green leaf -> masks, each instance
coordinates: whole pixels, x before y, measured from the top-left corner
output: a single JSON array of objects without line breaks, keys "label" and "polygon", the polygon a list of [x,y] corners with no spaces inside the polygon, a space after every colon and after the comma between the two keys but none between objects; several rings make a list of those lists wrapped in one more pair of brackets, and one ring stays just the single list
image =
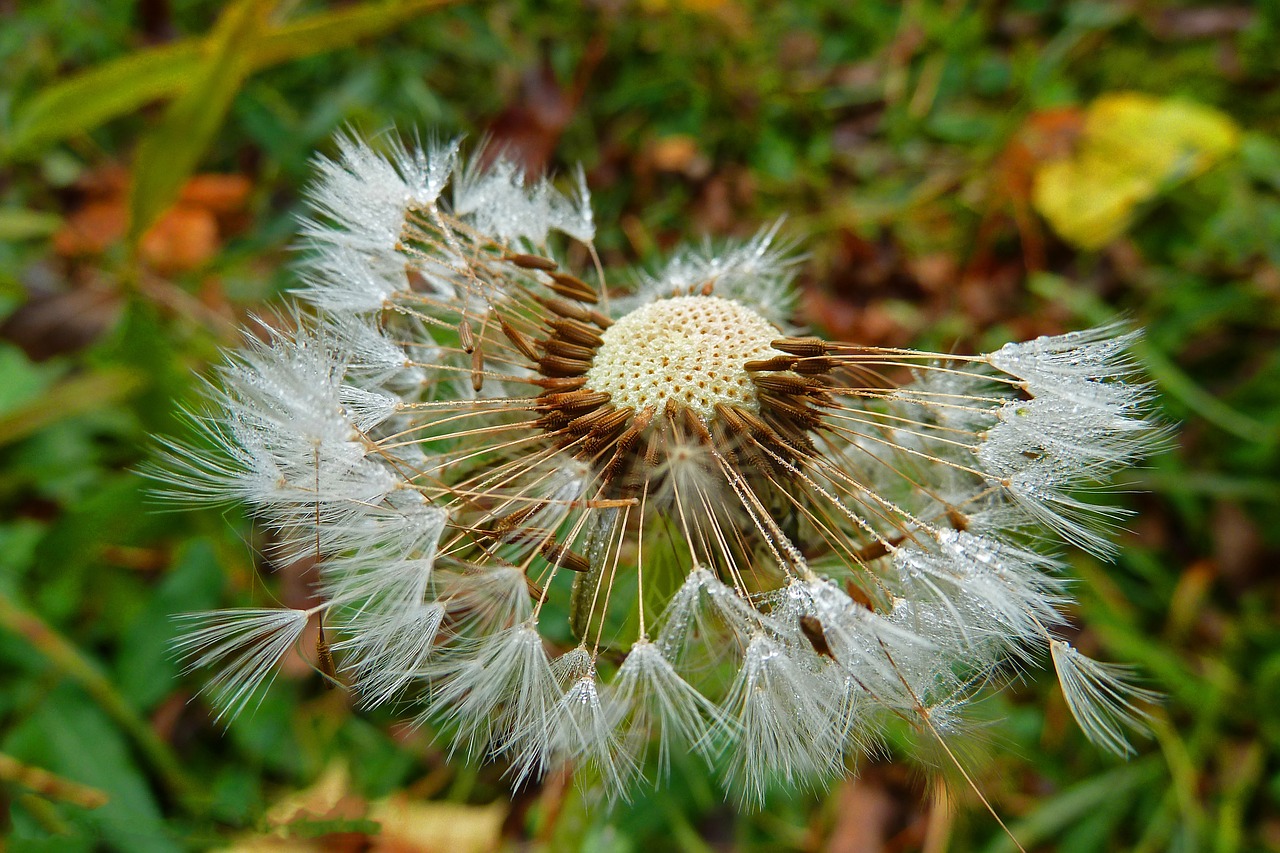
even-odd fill
[{"label": "green leaf", "polygon": [[19,208],[0,209],[0,241],[15,241],[47,237],[56,232],[62,223],[62,219],[55,214]]},{"label": "green leaf", "polygon": [[1246,132],[1242,137],[1240,150],[1243,170],[1253,179],[1268,186],[1273,189],[1280,190],[1280,140],[1257,132]]},{"label": "green leaf", "polygon": [[[1157,760],[1153,757],[1126,765],[1084,781],[1043,802],[1025,818],[1009,827],[1013,835],[1027,849],[1041,842],[1058,836],[1089,815],[1110,804],[1117,804],[1154,783],[1163,775],[1163,768]],[[1015,847],[1007,836],[999,836],[987,849],[987,853],[1005,853]]]},{"label": "green leaf", "polygon": [[[8,156],[30,153],[53,141],[87,131],[111,119],[134,111],[152,101],[188,92],[213,49],[212,35],[133,53],[47,86],[19,110],[5,151]],[[352,45],[358,40],[383,33],[429,9],[451,4],[455,0],[406,0],[402,2],[374,2],[315,15],[256,34],[246,51],[250,73],[281,63]]]},{"label": "green leaf", "polygon": [[121,639],[117,663],[117,682],[123,695],[139,708],[149,709],[172,691],[177,681],[178,667],[171,652],[177,628],[172,618],[177,614],[211,609],[217,606],[224,579],[212,544],[203,538],[186,541],[171,570],[148,598]]},{"label": "green leaf", "polygon": [[41,365],[33,364],[19,347],[3,342],[0,346],[0,375],[5,378],[0,384],[0,424],[15,411],[39,404],[40,397],[56,380],[58,369],[47,364]]},{"label": "green leaf", "polygon": [[211,49],[206,63],[188,90],[170,106],[162,122],[143,140],[138,149],[131,197],[130,238],[135,241],[174,200],[220,126],[231,103],[251,69],[248,56],[248,46],[256,30],[263,26],[274,3],[267,0],[241,0],[225,10],[210,40]]},{"label": "green leaf", "polygon": [[0,415],[0,446],[19,440],[56,422],[104,407],[127,397],[145,385],[145,377],[135,371],[119,368],[108,368],[96,372],[63,380],[50,388],[45,394],[26,403],[9,408]]},{"label": "green leaf", "polygon": [[360,5],[338,11],[315,15],[264,34],[254,45],[252,56],[254,70],[348,46],[361,39],[378,35],[389,30],[427,10],[451,5],[457,0],[403,0],[403,2],[377,2]]},{"label": "green leaf", "polygon": [[4,750],[29,763],[46,768],[75,781],[101,789],[111,797],[107,805],[90,812],[68,808],[61,815],[87,836],[98,840],[104,849],[162,853],[183,849],[166,827],[159,807],[122,734],[85,694],[67,684],[50,693],[46,701],[4,738]]},{"label": "green leaf", "polygon": [[199,66],[203,51],[201,40],[191,39],[178,43],[130,54],[47,87],[29,101],[17,116],[8,146],[10,154],[32,151],[49,142],[88,130],[111,118],[134,110],[149,102],[183,90]]}]

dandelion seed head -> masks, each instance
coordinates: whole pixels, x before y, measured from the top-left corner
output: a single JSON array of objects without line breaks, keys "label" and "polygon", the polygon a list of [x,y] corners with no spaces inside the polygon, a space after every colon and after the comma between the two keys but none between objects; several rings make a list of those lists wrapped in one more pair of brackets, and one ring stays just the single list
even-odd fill
[{"label": "dandelion seed head", "polygon": [[1147,386],[1133,382],[1127,335],[1112,327],[1008,345],[986,356],[936,354],[801,337],[787,326],[792,262],[776,243],[776,224],[740,245],[683,252],[628,293],[608,286],[609,273],[569,266],[575,240],[592,253],[595,224],[581,171],[567,194],[501,160],[463,159],[457,144],[387,145],[385,155],[353,136],[339,139],[337,160],[319,159],[302,298],[313,308],[229,358],[193,426],[208,451],[168,442],[154,474],[174,498],[245,503],[278,538],[277,559],[315,558],[320,568],[319,602],[307,611],[221,611],[200,616],[177,649],[192,665],[218,669],[206,694],[231,714],[247,706],[311,619],[322,619],[337,669],[365,706],[409,701],[455,752],[504,763],[517,785],[561,762],[590,766],[615,800],[637,779],[658,780],[678,748],[709,759],[736,800],[758,805],[773,786],[823,785],[863,751],[884,716],[934,721],[933,735],[946,736],[937,708],[955,715],[1000,669],[1052,659],[1073,713],[1088,736],[1121,753],[1150,696],[1055,638],[1069,598],[1050,550],[1054,536],[1102,553],[1118,509],[1094,502],[1112,475],[1151,450]]}]

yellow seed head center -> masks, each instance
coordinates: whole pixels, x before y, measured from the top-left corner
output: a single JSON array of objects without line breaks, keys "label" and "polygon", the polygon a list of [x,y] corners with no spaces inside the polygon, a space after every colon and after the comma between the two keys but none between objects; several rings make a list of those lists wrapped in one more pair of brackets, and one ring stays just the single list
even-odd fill
[{"label": "yellow seed head center", "polygon": [[660,414],[670,400],[707,420],[712,419],[717,403],[759,411],[756,388],[744,366],[749,361],[779,355],[770,343],[781,335],[777,328],[756,312],[738,302],[714,296],[683,296],[654,301],[617,320],[602,334],[603,344],[597,349],[590,369],[586,375],[588,389],[611,394],[611,404],[618,408],[632,407],[637,413],[651,407]]}]

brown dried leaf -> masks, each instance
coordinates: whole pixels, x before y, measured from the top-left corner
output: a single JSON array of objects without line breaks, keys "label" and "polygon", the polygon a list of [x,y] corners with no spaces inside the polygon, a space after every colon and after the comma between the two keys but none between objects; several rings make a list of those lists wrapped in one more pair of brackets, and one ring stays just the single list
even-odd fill
[{"label": "brown dried leaf", "polygon": [[836,823],[826,845],[826,853],[885,853],[899,810],[893,794],[871,776],[849,780],[840,788]]},{"label": "brown dried leaf", "polygon": [[489,128],[490,144],[487,150],[489,156],[502,155],[520,164],[528,175],[537,175],[544,171],[555,150],[563,131],[573,117],[580,93],[561,87],[548,58],[544,58],[537,67],[527,72],[522,78],[519,98],[496,117]]},{"label": "brown dried leaf", "polygon": [[62,257],[73,258],[101,254],[122,239],[127,230],[127,214],[122,200],[117,198],[102,200],[90,200],[66,218],[62,226],[53,236],[54,251]]},{"label": "brown dried leaf", "polygon": [[57,355],[76,351],[89,344],[117,321],[121,306],[119,292],[99,279],[92,279],[87,285],[72,288],[35,292],[0,324],[0,338],[16,343],[33,361],[42,361]]},{"label": "brown dried leaf", "polygon": [[[645,155],[658,171],[689,174],[695,178],[706,174],[706,166],[710,164],[705,155],[701,154],[697,141],[694,137],[684,134],[677,134],[654,140],[649,146]],[[701,174],[694,175],[695,171]]]},{"label": "brown dried leaf", "polygon": [[[220,248],[229,226],[246,207],[252,184],[247,177],[235,174],[204,174],[193,176],[182,188],[178,202],[164,213],[140,240],[139,250],[142,260],[155,271],[168,276],[198,268],[214,256]],[[129,175],[122,167],[112,164],[89,172],[76,186],[83,195],[82,205],[70,213],[53,238],[54,251],[64,258],[79,258],[101,254],[122,241],[128,230],[127,200]]]},{"label": "brown dried leaf", "polygon": [[253,186],[251,181],[244,175],[207,173],[193,176],[182,189],[179,196],[180,203],[202,207],[219,216],[235,214],[244,209]]},{"label": "brown dried leaf", "polygon": [[179,204],[165,212],[142,237],[139,244],[140,255],[151,268],[162,274],[173,274],[188,271],[199,267],[215,255],[220,247],[218,223],[212,211],[206,208],[187,204]]}]

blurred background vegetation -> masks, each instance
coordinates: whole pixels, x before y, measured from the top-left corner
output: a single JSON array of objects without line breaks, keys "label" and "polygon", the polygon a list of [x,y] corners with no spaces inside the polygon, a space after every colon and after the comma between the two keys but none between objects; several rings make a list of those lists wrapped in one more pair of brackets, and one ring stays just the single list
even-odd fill
[{"label": "blurred background vegetation", "polygon": [[643,266],[682,241],[748,234],[781,216],[800,249],[803,322],[853,342],[968,350],[1126,316],[1148,331],[1139,354],[1177,436],[1119,499],[1136,511],[1111,565],[1073,553],[1085,651],[1134,664],[1167,698],[1138,757],[1125,764],[1098,753],[1075,729],[1051,678],[1035,673],[980,707],[987,722],[963,748],[976,782],[1028,850],[1280,851],[1280,128],[1280,6],[1218,3],[874,0],[791,3],[739,0],[596,0],[592,2],[209,2],[205,0],[10,0],[0,3],[0,832],[0,849],[156,851],[225,847],[246,850],[646,850],[1007,851],[1015,848],[963,783],[941,796],[930,751],[894,742],[831,792],[776,795],[761,813],[736,814],[694,769],[609,814],[559,778],[513,794],[496,768],[447,763],[429,733],[351,709],[342,692],[326,692],[306,661],[292,659],[258,711],[221,729],[167,654],[176,613],[235,603],[306,600],[308,566],[268,572],[253,529],[239,513],[163,511],[135,471],[156,435],[181,430],[176,411],[198,400],[199,379],[250,312],[269,311],[291,284],[291,241],[312,158],[341,128],[494,138],[536,170],[586,165],[607,262]]}]

